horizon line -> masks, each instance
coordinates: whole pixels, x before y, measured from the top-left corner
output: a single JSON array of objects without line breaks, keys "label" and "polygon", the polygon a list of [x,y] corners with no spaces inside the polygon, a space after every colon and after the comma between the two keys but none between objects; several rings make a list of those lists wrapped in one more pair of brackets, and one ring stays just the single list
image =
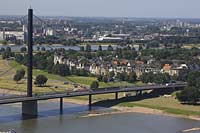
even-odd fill
[{"label": "horizon line", "polygon": [[[73,16],[57,15],[38,15],[36,16],[43,17],[57,17],[72,18],[109,18],[107,19],[112,18],[128,19],[200,19],[200,18],[194,17],[131,17],[115,16]],[[16,14],[18,15],[8,14],[0,14],[0,17],[5,17],[3,16],[8,17],[17,17],[23,16],[25,15],[19,14],[20,15]]]}]

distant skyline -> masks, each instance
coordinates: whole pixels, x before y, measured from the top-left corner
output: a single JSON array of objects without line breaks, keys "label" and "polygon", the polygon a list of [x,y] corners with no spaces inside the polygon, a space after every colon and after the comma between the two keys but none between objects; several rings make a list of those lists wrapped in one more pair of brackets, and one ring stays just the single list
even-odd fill
[{"label": "distant skyline", "polygon": [[[126,17],[147,18],[151,17],[162,18],[200,18],[200,10],[199,6],[200,4],[200,0],[31,0],[31,5],[36,15],[47,16],[66,16],[89,17]],[[30,6],[30,0],[0,0],[0,15],[25,15],[27,12],[27,10]]]}]

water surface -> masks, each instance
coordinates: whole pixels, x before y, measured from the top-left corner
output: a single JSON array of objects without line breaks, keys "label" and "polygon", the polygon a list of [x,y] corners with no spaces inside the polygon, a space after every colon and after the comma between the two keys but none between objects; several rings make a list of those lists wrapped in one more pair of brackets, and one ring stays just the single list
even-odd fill
[{"label": "water surface", "polygon": [[[87,114],[88,107],[80,105],[70,104],[65,103],[64,106],[65,110],[63,115],[59,115],[59,104],[56,102],[39,102],[39,118],[35,119],[27,120],[22,120],[20,115],[21,111],[21,104],[9,105],[0,105],[0,129],[3,130],[14,129],[18,133],[80,133],[140,133],[179,133],[183,130],[192,128],[196,127],[200,127],[200,122],[192,120],[179,118],[170,117],[157,115],[150,115],[135,113],[116,114],[92,117],[80,117]],[[111,109],[95,108],[96,111],[99,112],[111,111]],[[193,131],[192,133],[200,133],[199,131]]]}]

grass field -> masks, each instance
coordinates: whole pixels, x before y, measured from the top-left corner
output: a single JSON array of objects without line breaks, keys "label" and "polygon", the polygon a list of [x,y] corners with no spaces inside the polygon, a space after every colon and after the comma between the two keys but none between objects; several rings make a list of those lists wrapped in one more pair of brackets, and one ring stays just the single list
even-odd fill
[{"label": "grass field", "polygon": [[[14,61],[8,61],[0,59],[1,67],[0,66],[2,73],[4,73],[4,74],[0,76],[0,88],[5,89],[11,90],[24,91],[25,93],[27,86],[26,77],[17,84],[14,80],[13,82],[13,77],[16,71],[22,68],[26,70],[26,67],[18,64]],[[33,78],[35,78],[35,76],[39,74],[43,74],[47,76],[48,78],[48,80],[46,86],[42,87],[38,87],[34,85],[33,88],[33,92],[35,93],[39,93],[56,92],[62,92],[66,90],[66,88],[69,89],[73,89],[73,86],[71,85],[64,85],[63,82],[66,79],[61,79],[61,77],[51,74],[49,74],[46,72],[38,70],[34,70],[33,73],[34,77]],[[7,72],[5,73],[3,72]],[[10,71],[7,71],[8,70]]]},{"label": "grass field", "polygon": [[[44,75],[50,79],[52,79],[62,81],[67,81],[71,82],[69,81],[85,86],[90,86],[90,85],[92,82],[97,80],[96,77],[90,77],[74,76],[70,76],[62,77],[58,75],[53,74],[49,74],[49,73],[42,70],[40,70],[34,69],[33,71],[33,75],[35,76],[40,74]],[[108,83],[100,82],[99,81],[100,87],[105,87],[122,86],[140,86],[145,85],[141,82],[137,82],[133,84],[134,83],[122,82],[112,82]],[[21,65],[20,65],[14,61],[9,61],[9,65],[16,68],[16,70],[18,70],[22,68],[26,70],[26,67]]]},{"label": "grass field", "polygon": [[[73,76],[64,77],[67,79],[67,80],[75,82],[82,85],[90,86],[90,85],[93,81],[98,80],[94,77],[89,77]],[[109,83],[99,82],[100,87],[107,87],[122,86],[140,86],[145,85],[141,82],[137,82],[133,84],[134,83],[122,82],[111,82]]]},{"label": "grass field", "polygon": [[[148,108],[161,110],[167,113],[174,114],[184,115],[187,116],[191,115],[200,116],[200,106],[196,105],[186,105],[182,104],[173,97],[167,98],[162,97],[158,97],[156,98],[151,98],[137,101],[127,102],[123,102],[115,104],[114,105],[114,106],[131,107],[143,107]],[[110,100],[115,98],[115,94],[105,94],[103,95],[96,95],[92,97],[93,101],[93,103],[100,101],[106,100],[110,99]],[[87,101],[88,99],[88,97],[77,97],[73,99],[75,99]],[[119,97],[124,97],[124,93],[119,93]],[[106,104],[110,104],[108,103],[103,103]]]},{"label": "grass field", "polygon": [[168,113],[176,114],[187,115],[196,115],[200,116],[200,106],[196,105],[184,105],[179,102],[174,98],[173,97],[169,98],[159,97],[160,98],[156,98],[146,99],[142,100],[133,102],[127,102],[119,104],[120,106],[131,107],[136,106],[145,107],[149,108],[162,110]]},{"label": "grass field", "polygon": [[[45,75],[48,79],[48,83],[47,81],[46,87],[41,87],[33,86],[33,92],[36,93],[55,92],[62,92],[66,90],[66,88],[69,89],[73,89],[74,87],[72,84],[64,85],[65,80],[66,81],[76,83],[82,86],[86,86],[89,87],[92,82],[96,80],[98,80],[94,77],[88,77],[74,76],[70,76],[62,77],[58,75],[53,74],[49,74],[48,72],[42,70],[34,69],[33,72],[33,79],[38,75],[40,74]],[[0,59],[1,66],[0,69],[3,73],[4,72],[8,70],[10,70],[1,77],[0,78],[0,87],[4,89],[16,90],[21,91],[26,91],[26,79],[23,79],[19,84],[15,84],[17,83],[13,81],[13,77],[16,71],[23,68],[26,72],[26,66],[21,65],[12,60],[10,61]],[[140,82],[133,84],[125,82],[114,82],[108,83],[100,82],[100,87],[104,87],[123,86],[132,86],[134,85],[141,86],[144,85]]]},{"label": "grass field", "polygon": [[181,47],[183,48],[190,49],[196,47],[194,48],[199,48],[200,46],[200,44],[185,44]]}]

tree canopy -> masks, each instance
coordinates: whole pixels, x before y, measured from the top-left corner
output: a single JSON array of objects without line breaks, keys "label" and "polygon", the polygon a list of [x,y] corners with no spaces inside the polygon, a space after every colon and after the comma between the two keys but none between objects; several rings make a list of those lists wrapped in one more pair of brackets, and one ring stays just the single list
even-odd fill
[{"label": "tree canopy", "polygon": [[40,75],[36,76],[36,78],[34,84],[41,87],[42,85],[43,87],[44,83],[45,85],[48,80],[48,78],[43,75]]}]

